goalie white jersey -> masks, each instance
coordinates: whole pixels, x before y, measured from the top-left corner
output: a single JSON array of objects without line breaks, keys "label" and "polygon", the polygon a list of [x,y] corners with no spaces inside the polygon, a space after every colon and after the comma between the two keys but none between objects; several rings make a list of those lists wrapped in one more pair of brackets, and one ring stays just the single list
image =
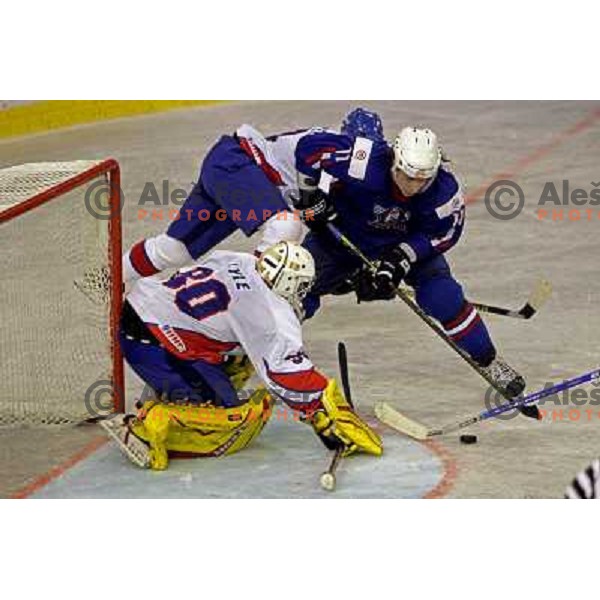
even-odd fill
[{"label": "goalie white jersey", "polygon": [[291,406],[304,412],[317,408],[328,380],[315,369],[303,346],[301,325],[291,306],[269,289],[255,268],[256,258],[249,254],[223,251],[217,251],[195,266],[179,271],[169,279],[149,278],[139,280],[128,295],[128,301],[153,334],[169,352],[182,359],[203,361],[217,365],[222,363],[228,353],[240,348],[248,355],[260,377],[270,390],[282,398]]}]

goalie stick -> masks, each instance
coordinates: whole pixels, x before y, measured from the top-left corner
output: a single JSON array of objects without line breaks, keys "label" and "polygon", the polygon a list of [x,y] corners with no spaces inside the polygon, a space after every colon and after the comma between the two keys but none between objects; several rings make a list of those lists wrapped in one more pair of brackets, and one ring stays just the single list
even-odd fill
[{"label": "goalie stick", "polygon": [[[407,291],[398,286],[395,291],[396,296],[402,300],[421,320],[457,354],[466,362],[494,389],[507,401],[511,403],[512,399],[506,393],[489,374],[465,352],[452,341],[438,323],[431,317],[425,313],[407,293]],[[328,223],[327,227],[331,234],[345,247],[358,258],[375,274],[377,268],[375,264],[346,236],[339,231],[333,224]],[[530,407],[524,406],[520,410],[526,416],[533,418],[539,418],[539,414],[536,407]]]},{"label": "goalie stick", "polygon": [[481,412],[477,415],[468,418],[456,423],[450,424],[440,428],[431,428],[407,417],[383,401],[377,402],[375,406],[375,413],[378,419],[390,427],[415,439],[422,440],[456,431],[507,412],[519,407],[532,404],[544,398],[575,387],[600,379],[600,369],[596,369],[547,388],[542,389],[515,400]]},{"label": "goalie stick", "polygon": [[351,395],[351,391],[349,377],[348,362],[346,346],[344,342],[338,342],[338,358],[341,382],[344,394],[350,406],[354,409],[354,406]]},{"label": "goalie stick", "polygon": [[327,471],[323,472],[320,478],[320,483],[322,488],[328,491],[334,491],[336,487],[336,477],[335,473],[339,464],[341,460],[344,449],[343,446],[339,446],[335,451],[329,467]]},{"label": "goalie stick", "polygon": [[127,415],[119,414],[108,420],[100,422],[100,425],[112,439],[116,442],[119,449],[129,460],[141,468],[147,469],[150,465],[150,448],[145,442],[137,437],[130,429],[129,421],[134,415]]},{"label": "goalie stick", "polygon": [[[506,308],[477,302],[470,302],[480,313],[504,316],[512,318],[528,320],[535,316],[548,299],[552,293],[552,286],[550,282],[544,279],[540,279],[536,283],[524,305],[520,309],[516,310]],[[414,291],[406,289],[406,293],[412,298],[414,298]]]},{"label": "goalie stick", "polygon": [[[351,396],[351,391],[349,378],[347,352],[344,342],[339,342],[337,346],[340,377],[344,394],[350,406],[354,409],[354,405]],[[333,491],[336,486],[336,477],[335,473],[341,460],[344,448],[341,446],[335,450],[328,470],[321,474],[320,482],[322,487],[329,491]]]}]

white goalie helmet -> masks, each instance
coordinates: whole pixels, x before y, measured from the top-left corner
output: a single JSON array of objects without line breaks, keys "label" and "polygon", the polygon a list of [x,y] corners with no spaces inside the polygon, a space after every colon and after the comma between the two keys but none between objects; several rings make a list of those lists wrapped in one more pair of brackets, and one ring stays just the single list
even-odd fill
[{"label": "white goalie helmet", "polygon": [[436,134],[429,129],[422,129],[414,127],[405,127],[396,137],[393,145],[394,157],[394,169],[399,169],[409,177],[415,179],[429,179],[436,176],[442,159],[442,152]]},{"label": "white goalie helmet", "polygon": [[266,283],[275,293],[289,302],[298,316],[302,313],[302,301],[312,286],[315,276],[315,265],[312,255],[297,242],[284,241],[275,244],[264,251],[258,260],[256,266],[258,272]]}]

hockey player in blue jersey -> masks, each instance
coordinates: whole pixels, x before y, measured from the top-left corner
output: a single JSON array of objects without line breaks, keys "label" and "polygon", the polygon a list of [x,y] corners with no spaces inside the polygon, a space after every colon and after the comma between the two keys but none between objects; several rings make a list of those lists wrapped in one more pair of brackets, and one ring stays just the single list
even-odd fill
[{"label": "hockey player in blue jersey", "polygon": [[[392,150],[385,141],[379,116],[359,108],[345,118],[341,133],[319,128],[290,132],[266,138],[245,124],[232,136],[223,136],[209,152],[202,165],[199,181],[180,212],[189,216],[174,222],[165,233],[136,243],[124,257],[125,280],[130,281],[156,273],[170,267],[181,267],[208,251],[238,228],[250,236],[264,223],[275,226],[268,243],[284,240],[296,241],[302,235],[299,223],[292,218],[279,222],[279,213],[289,214],[292,202],[314,232],[304,241],[317,262],[317,280],[313,294],[307,301],[308,313],[313,312],[323,294],[347,291],[349,278],[361,302],[391,297],[394,286],[404,280],[415,288],[418,304],[445,327],[446,333],[512,395],[517,395],[525,383],[497,354],[487,330],[475,309],[468,303],[443,256],[461,237],[464,219],[464,201],[456,177],[441,164],[441,152],[433,132],[406,127],[396,139]],[[319,228],[337,215],[336,223],[371,259],[381,261],[375,278],[364,270],[357,275],[360,264]]]},{"label": "hockey player in blue jersey", "polygon": [[156,274],[168,268],[179,268],[202,256],[238,229],[250,237],[261,228],[262,238],[257,246],[258,253],[280,241],[300,241],[306,231],[297,215],[293,211],[293,199],[300,189],[309,194],[316,189],[311,177],[307,178],[297,169],[297,164],[303,164],[312,157],[297,152],[299,143],[303,138],[314,138],[313,143],[301,145],[306,148],[326,148],[329,139],[336,139],[335,149],[339,156],[342,152],[349,156],[356,136],[372,137],[384,141],[381,121],[376,114],[360,108],[348,113],[342,124],[343,134],[321,128],[302,129],[266,137],[249,125],[241,125],[233,135],[223,135],[209,151],[202,164],[198,180],[179,212],[179,217],[171,223],[166,232],[138,241],[123,257],[124,279],[131,284],[138,279]]},{"label": "hockey player in blue jersey", "polygon": [[[179,212],[179,218],[173,221],[165,233],[137,241],[123,257],[123,271],[125,282],[132,283],[141,278],[151,276],[169,268],[179,268],[202,256],[238,229],[249,237],[272,215],[289,212],[289,207],[282,194],[283,178],[266,157],[264,143],[262,148],[245,132],[252,129],[247,126],[243,126],[232,135],[223,135],[209,151],[202,163],[198,180]],[[284,239],[292,240],[300,236],[301,224],[290,217],[283,223],[293,230]]]},{"label": "hockey player in blue jersey", "polygon": [[[435,134],[428,129],[406,127],[397,136],[391,149],[383,139],[355,138],[351,152],[347,153],[345,137],[325,134],[303,138],[297,145],[298,168],[313,185],[312,193],[302,196],[300,208],[315,217],[309,224],[312,230],[305,238],[304,244],[316,261],[317,279],[305,304],[309,316],[318,308],[321,295],[345,293],[354,290],[360,302],[394,298],[394,289],[403,282],[415,288],[417,305],[441,324],[449,338],[473,358],[510,397],[518,396],[525,388],[525,380],[499,356],[484,323],[474,307],[466,300],[461,285],[456,281],[444,256],[460,239],[464,225],[465,207],[462,189],[455,175],[442,162],[442,153]],[[378,261],[378,270],[374,275],[335,240],[325,227],[326,222],[332,222],[373,261]]]}]

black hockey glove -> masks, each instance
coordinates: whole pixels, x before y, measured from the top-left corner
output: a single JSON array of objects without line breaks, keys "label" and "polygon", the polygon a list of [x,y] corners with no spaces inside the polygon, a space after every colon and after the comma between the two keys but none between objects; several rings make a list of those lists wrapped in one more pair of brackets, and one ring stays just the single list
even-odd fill
[{"label": "black hockey glove", "polygon": [[409,273],[411,268],[411,263],[409,258],[405,251],[399,246],[385,252],[382,256],[376,271],[373,273],[369,268],[364,268],[359,276],[356,289],[357,299],[359,303],[363,301],[386,300],[392,299],[395,295],[396,289]]},{"label": "black hockey glove", "polygon": [[309,228],[316,231],[321,230],[325,227],[327,223],[333,222],[337,217],[337,213],[329,196],[320,190],[317,189],[308,193],[302,193],[301,199],[295,204],[295,208],[298,210],[300,218],[305,224]]}]

